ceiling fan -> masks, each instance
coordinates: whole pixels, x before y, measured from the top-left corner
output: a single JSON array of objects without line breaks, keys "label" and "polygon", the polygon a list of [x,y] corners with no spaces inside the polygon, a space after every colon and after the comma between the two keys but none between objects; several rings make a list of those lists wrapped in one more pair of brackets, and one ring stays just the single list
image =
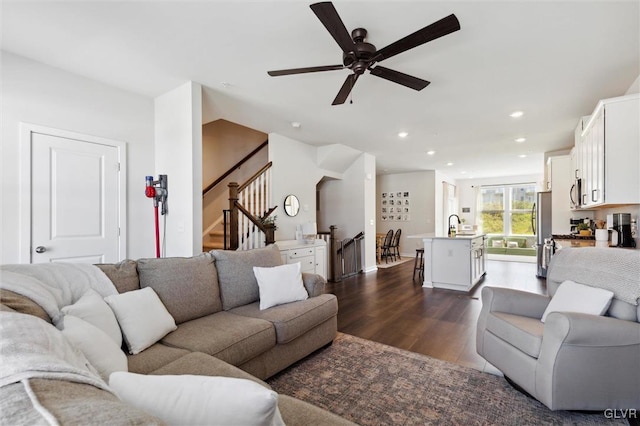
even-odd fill
[{"label": "ceiling fan", "polygon": [[357,28],[353,30],[350,36],[342,20],[331,2],[320,2],[309,6],[329,32],[343,51],[343,63],[339,65],[333,65],[268,71],[269,76],[277,76],[326,71],[339,70],[347,68],[353,71],[346,79],[331,105],[339,105],[345,102],[358,78],[368,69],[371,74],[419,91],[426,87],[431,82],[378,65],[373,67],[379,62],[423,44],[461,29],[459,22],[454,13],[409,35],[379,50],[373,45],[364,41],[368,31],[363,28]]}]

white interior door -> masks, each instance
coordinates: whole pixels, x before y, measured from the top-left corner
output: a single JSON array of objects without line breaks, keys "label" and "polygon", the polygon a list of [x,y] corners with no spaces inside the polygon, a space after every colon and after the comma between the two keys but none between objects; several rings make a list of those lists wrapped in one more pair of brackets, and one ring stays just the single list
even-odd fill
[{"label": "white interior door", "polygon": [[53,131],[29,131],[30,159],[30,179],[31,183],[30,200],[31,222],[30,263],[59,262],[81,262],[92,263],[115,262],[124,257],[121,235],[121,222],[124,210],[122,203],[120,168],[121,147],[101,139],[51,130]]}]

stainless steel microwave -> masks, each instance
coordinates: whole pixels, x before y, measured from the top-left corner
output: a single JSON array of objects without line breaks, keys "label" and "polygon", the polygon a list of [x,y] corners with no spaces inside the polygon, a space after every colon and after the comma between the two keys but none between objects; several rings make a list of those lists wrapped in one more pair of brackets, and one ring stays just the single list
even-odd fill
[{"label": "stainless steel microwave", "polygon": [[581,178],[576,178],[574,183],[570,189],[570,200],[572,209],[580,208],[582,205],[582,182]]}]

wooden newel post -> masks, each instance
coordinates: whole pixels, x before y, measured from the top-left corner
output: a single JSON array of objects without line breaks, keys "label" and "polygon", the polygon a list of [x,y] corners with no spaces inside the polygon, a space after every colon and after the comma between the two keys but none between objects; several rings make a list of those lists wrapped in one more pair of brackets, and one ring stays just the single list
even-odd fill
[{"label": "wooden newel post", "polygon": [[265,245],[269,245],[275,243],[275,235],[276,225],[272,223],[268,223],[270,224],[265,224],[263,225],[265,229],[264,231],[265,235]]},{"label": "wooden newel post", "polygon": [[337,226],[331,224],[330,229],[330,253],[329,257],[330,269],[329,280],[333,282],[340,282],[342,277],[341,268],[339,266],[339,260],[337,254],[338,243],[337,238]]},{"label": "wooden newel post", "polygon": [[238,200],[238,190],[239,184],[236,182],[231,182],[228,184],[229,192],[229,205],[230,215],[229,213],[230,247],[228,247],[232,250],[237,250],[239,246],[238,233],[238,209],[236,203]]}]

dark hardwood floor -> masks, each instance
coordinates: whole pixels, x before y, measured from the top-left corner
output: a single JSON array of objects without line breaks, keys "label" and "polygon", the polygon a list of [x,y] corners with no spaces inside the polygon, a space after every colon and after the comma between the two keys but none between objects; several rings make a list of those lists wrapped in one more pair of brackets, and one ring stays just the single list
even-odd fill
[{"label": "dark hardwood floor", "polygon": [[481,309],[480,290],[487,285],[514,288],[546,295],[546,284],[544,279],[535,278],[536,265],[532,263],[487,261],[487,275],[469,293],[440,289],[423,288],[422,283],[412,281],[413,265],[412,261],[386,269],[379,269],[375,272],[350,277],[339,283],[328,283],[327,290],[337,296],[339,302],[338,331],[474,368],[489,371],[492,367],[475,352],[475,331],[477,319]]}]

